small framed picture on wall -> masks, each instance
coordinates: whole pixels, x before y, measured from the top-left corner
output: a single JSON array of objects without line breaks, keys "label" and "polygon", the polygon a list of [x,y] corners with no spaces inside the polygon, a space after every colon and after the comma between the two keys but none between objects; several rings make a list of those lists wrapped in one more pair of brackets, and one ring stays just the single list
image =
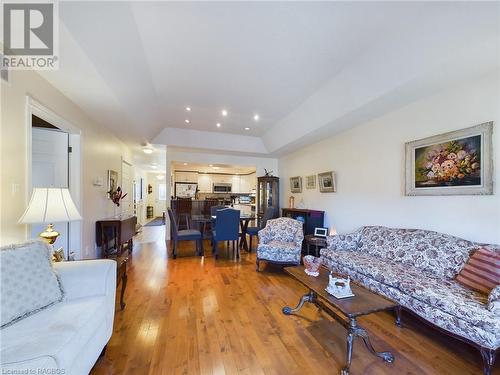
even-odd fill
[{"label": "small framed picture on wall", "polygon": [[108,194],[110,194],[117,190],[118,184],[118,172],[117,172],[113,170],[108,170],[108,182],[107,184]]},{"label": "small framed picture on wall", "polygon": [[336,192],[335,172],[330,171],[318,174],[318,183],[320,192],[324,193],[329,192]]},{"label": "small framed picture on wall", "polygon": [[299,176],[295,176],[297,177],[291,177],[290,179],[290,183],[291,193],[301,193],[302,191],[302,178]]},{"label": "small framed picture on wall", "polygon": [[306,189],[316,189],[316,175],[308,175],[310,176],[306,176]]}]

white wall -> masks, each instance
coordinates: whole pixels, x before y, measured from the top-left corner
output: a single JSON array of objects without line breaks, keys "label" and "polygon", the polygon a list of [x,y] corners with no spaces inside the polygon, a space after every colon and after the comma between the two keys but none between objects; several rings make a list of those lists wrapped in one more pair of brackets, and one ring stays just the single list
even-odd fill
[{"label": "white wall", "polygon": [[[302,175],[304,188],[302,194],[295,194],[295,206],[302,200],[307,208],[326,210],[326,225],[334,225],[340,233],[350,231],[364,225],[381,225],[430,229],[477,241],[500,243],[500,200],[498,182],[500,178],[500,115],[499,73],[495,73],[424,99],[312,145],[306,147],[279,160],[282,206],[287,206],[290,193],[289,177]],[[410,197],[404,196],[404,146],[406,142],[475,125],[487,121],[495,121],[493,140],[496,185],[494,196],[430,196]],[[305,176],[331,170],[337,173],[337,193],[319,193],[319,189],[305,190]]]},{"label": "white wall", "polygon": [[129,148],[103,127],[93,121],[66,97],[35,72],[29,71],[11,71],[9,84],[1,82],[1,166],[0,170],[1,180],[1,194],[0,207],[1,211],[0,244],[4,245],[25,240],[28,236],[26,225],[16,224],[26,207],[28,198],[28,167],[27,156],[29,152],[28,139],[27,115],[26,98],[29,95],[62,118],[81,130],[82,173],[81,186],[81,204],[79,208],[83,218],[82,229],[82,249],[79,255],[83,258],[92,258],[96,257],[95,246],[95,221],[114,214],[114,205],[106,196],[106,183],[101,187],[94,186],[92,182],[100,176],[106,182],[107,170],[112,169],[120,173],[122,156],[125,160],[132,160]]}]

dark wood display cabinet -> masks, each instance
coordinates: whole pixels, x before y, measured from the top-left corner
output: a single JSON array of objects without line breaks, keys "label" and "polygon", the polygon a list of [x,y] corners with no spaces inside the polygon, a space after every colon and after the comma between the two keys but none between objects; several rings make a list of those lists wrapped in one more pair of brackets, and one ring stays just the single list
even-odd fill
[{"label": "dark wood display cabinet", "polygon": [[256,213],[258,218],[261,219],[265,212],[268,207],[275,207],[277,215],[279,215],[279,178],[272,176],[263,176],[257,178],[257,192]]}]

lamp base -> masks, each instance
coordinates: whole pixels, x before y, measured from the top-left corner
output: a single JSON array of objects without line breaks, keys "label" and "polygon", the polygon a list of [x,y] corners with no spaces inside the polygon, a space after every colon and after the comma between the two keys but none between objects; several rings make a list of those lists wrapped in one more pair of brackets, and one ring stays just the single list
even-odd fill
[{"label": "lamp base", "polygon": [[52,245],[56,240],[60,233],[54,230],[53,228],[53,224],[48,224],[48,225],[44,232],[40,233],[39,236],[49,244]]}]

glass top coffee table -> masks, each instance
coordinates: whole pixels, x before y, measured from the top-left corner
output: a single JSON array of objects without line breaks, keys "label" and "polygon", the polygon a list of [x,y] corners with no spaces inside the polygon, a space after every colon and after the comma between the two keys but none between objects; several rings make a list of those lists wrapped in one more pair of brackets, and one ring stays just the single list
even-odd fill
[{"label": "glass top coffee table", "polygon": [[348,375],[352,360],[353,344],[354,338],[361,337],[369,351],[386,362],[390,363],[394,361],[394,356],[389,352],[376,352],[370,341],[367,331],[358,325],[357,318],[363,316],[382,311],[391,310],[395,309],[398,314],[398,323],[399,319],[400,308],[398,304],[357,284],[351,282],[351,287],[354,297],[338,299],[327,293],[325,289],[328,284],[328,279],[329,271],[323,267],[319,270],[320,273],[318,277],[309,276],[304,271],[304,266],[298,267],[286,267],[285,271],[302,284],[309,289],[308,293],[301,297],[300,301],[295,308],[285,307],[282,310],[285,315],[289,315],[298,312],[305,302],[313,303],[322,309],[347,329],[347,342],[346,363],[341,371],[341,375]]}]

